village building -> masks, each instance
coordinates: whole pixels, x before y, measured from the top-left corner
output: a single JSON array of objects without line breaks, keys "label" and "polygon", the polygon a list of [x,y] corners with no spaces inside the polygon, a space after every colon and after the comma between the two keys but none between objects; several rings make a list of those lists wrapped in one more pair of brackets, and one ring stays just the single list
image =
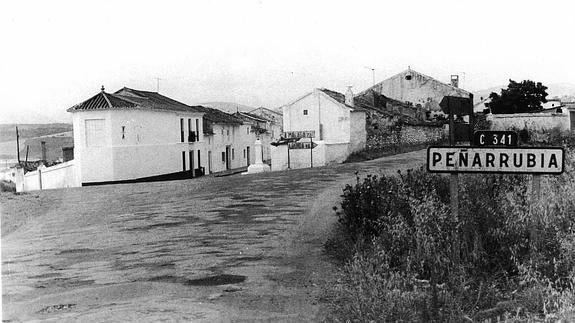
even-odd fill
[{"label": "village building", "polygon": [[439,104],[444,96],[453,96],[473,99],[473,94],[460,88],[459,87],[459,79],[457,75],[453,75],[449,85],[438,80],[408,68],[408,69],[380,82],[358,94],[359,97],[371,91],[382,95],[387,98],[406,103],[417,108],[421,108],[429,113],[431,117],[442,113]]},{"label": "village building", "polygon": [[245,170],[255,159],[254,144],[257,136],[249,123],[245,123],[242,119],[234,115],[216,109],[200,106],[195,107],[204,113],[204,124],[203,131],[205,139],[204,142],[207,159],[206,172],[210,174],[224,172],[232,172]]},{"label": "village building", "polygon": [[320,166],[344,161],[351,153],[359,151],[365,147],[366,139],[366,114],[363,108],[355,106],[353,94],[349,88],[346,95],[323,88],[317,89],[282,107],[283,113],[283,132],[306,131],[314,131],[315,137],[310,139],[306,138],[300,139],[299,142],[313,141],[316,147],[311,149],[288,149],[289,143],[285,141],[281,141],[272,145],[272,170],[278,170],[290,168],[301,168],[313,166]]},{"label": "village building", "polygon": [[250,113],[237,111],[234,116],[242,120],[246,124],[250,126],[251,132],[253,132],[260,141],[262,145],[261,154],[262,160],[265,162],[270,163],[271,157],[270,144],[280,139],[281,135],[281,126],[275,121],[266,118],[262,116]]},{"label": "village building", "polygon": [[102,91],[91,98],[68,109],[73,115],[74,143],[74,157],[82,185],[143,180],[149,180],[185,177],[202,173],[203,159],[201,151],[204,139],[202,127],[204,113],[200,110],[164,96],[158,93],[124,88],[114,93],[107,93],[102,86]]},{"label": "village building", "polygon": [[260,107],[248,112],[250,113],[250,114],[262,117],[268,120],[277,125],[281,128],[283,125],[283,116],[281,112],[272,110],[264,107]]}]

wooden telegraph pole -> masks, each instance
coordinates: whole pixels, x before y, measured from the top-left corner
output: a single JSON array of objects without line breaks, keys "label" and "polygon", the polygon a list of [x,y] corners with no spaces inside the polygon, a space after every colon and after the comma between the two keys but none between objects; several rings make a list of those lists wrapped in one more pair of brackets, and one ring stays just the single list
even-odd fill
[{"label": "wooden telegraph pole", "polygon": [[[458,222],[458,209],[459,201],[458,196],[459,186],[458,173],[450,173],[450,204],[452,216],[456,223]],[[456,146],[455,130],[455,126],[453,106],[448,101],[449,121],[449,146]],[[454,245],[453,248],[455,262],[459,262],[459,246],[458,235],[455,229],[452,237]]]},{"label": "wooden telegraph pole", "polygon": [[16,135],[17,151],[17,155],[18,165],[20,165],[20,156],[19,141],[19,137],[18,128],[16,125]]}]

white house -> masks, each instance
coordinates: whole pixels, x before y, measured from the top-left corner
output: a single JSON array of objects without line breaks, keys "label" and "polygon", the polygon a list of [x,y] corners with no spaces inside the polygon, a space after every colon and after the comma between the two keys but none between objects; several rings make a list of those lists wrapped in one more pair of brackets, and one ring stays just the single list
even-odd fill
[{"label": "white house", "polygon": [[142,91],[124,88],[112,94],[104,91],[102,86],[102,91],[91,98],[68,109],[73,114],[74,148],[75,164],[83,185],[113,182],[125,182],[143,180],[165,179],[192,176],[191,169],[200,170],[205,161],[201,153],[204,139],[202,128],[202,118],[204,113],[197,109],[154,92]]},{"label": "white house", "polygon": [[[282,107],[283,113],[283,132],[298,131],[315,131],[315,138],[311,138],[317,146],[312,149],[288,149],[288,143],[280,143],[272,146],[272,170],[287,169],[289,159],[289,168],[300,168],[314,166],[320,166],[332,163],[344,161],[350,154],[364,148],[366,141],[366,115],[363,109],[355,106],[351,88],[345,95],[326,89],[316,89],[309,93],[289,104]],[[299,139],[300,142],[310,141],[310,139]]]},{"label": "white house", "polygon": [[235,116],[216,109],[200,106],[194,108],[196,108],[204,112],[204,125],[203,129],[204,137],[204,150],[206,151],[207,161],[205,168],[206,173],[215,173],[245,168],[251,164],[255,159],[254,145],[256,138],[256,134],[250,125],[243,122],[243,120]]}]

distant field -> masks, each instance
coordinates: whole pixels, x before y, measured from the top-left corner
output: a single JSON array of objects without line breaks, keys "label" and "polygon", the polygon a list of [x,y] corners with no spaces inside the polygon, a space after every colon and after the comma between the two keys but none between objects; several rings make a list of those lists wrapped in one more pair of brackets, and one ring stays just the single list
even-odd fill
[{"label": "distant field", "polygon": [[32,138],[49,135],[72,131],[72,124],[60,123],[53,123],[51,124],[0,124],[0,142],[8,142],[16,140],[16,133],[15,129],[18,125],[18,131],[21,139],[25,139]]}]

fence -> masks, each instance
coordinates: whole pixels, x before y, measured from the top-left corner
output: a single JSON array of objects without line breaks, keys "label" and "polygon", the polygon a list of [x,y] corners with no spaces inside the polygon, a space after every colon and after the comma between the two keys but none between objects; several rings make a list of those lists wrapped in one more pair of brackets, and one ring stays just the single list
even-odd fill
[{"label": "fence", "polygon": [[40,166],[37,170],[24,174],[21,168],[16,171],[19,173],[16,177],[16,188],[18,192],[48,189],[75,187],[81,186],[80,178],[74,160],[73,160],[50,167]]}]

